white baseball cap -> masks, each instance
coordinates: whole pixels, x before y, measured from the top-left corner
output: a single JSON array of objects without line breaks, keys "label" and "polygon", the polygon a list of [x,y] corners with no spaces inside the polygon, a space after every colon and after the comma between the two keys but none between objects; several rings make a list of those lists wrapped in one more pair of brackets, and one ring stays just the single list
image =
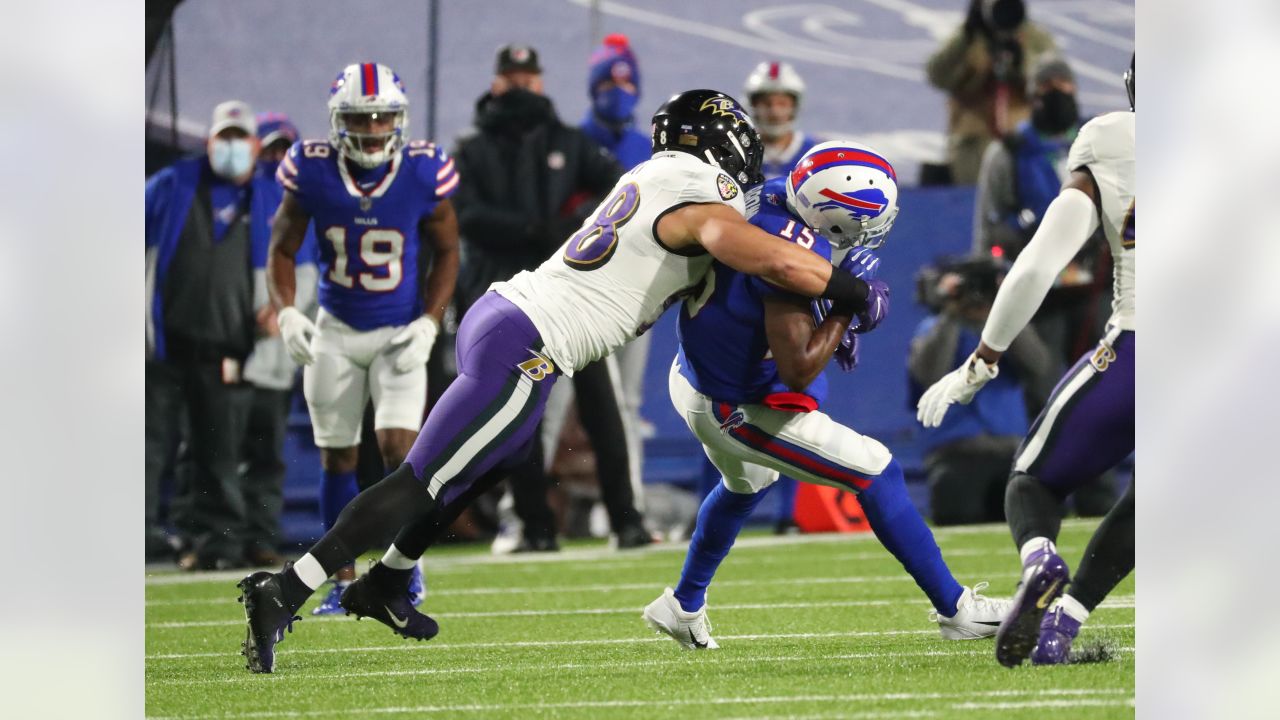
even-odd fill
[{"label": "white baseball cap", "polygon": [[212,125],[208,135],[213,136],[228,127],[236,127],[242,129],[251,137],[257,136],[257,124],[253,110],[247,103],[235,99],[218,104],[214,110],[212,118]]}]

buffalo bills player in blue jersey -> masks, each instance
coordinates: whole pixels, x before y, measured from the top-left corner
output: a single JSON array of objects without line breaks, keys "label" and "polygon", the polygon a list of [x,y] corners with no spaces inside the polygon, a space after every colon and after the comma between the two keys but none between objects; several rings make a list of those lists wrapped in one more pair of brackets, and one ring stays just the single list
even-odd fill
[{"label": "buffalo bills player in blue jersey", "polygon": [[978,594],[985,584],[966,589],[952,577],[927,526],[907,496],[901,467],[882,444],[839,424],[819,410],[828,390],[822,372],[833,355],[846,372],[856,367],[858,336],[875,328],[888,312],[886,285],[874,277],[879,261],[872,251],[882,243],[896,216],[896,178],[892,166],[873,150],[844,140],[820,144],[803,157],[790,174],[765,182],[751,223],[830,260],[829,237],[845,254],[840,267],[869,280],[879,301],[856,317],[845,308],[801,297],[716,263],[701,293],[686,302],[680,316],[680,348],[670,375],[670,398],[724,478],[703,502],[679,583],[645,607],[644,618],[653,629],[667,634],[687,649],[715,649],[706,612],[706,589],[744,523],[779,474],[856,493],[877,536],[908,571],[932,603],[944,639],[966,639],[993,636],[1008,604]]},{"label": "buffalo bills player in blue jersey", "polygon": [[790,64],[776,61],[766,61],[757,65],[746,80],[744,92],[752,108],[752,114],[763,141],[765,154],[763,168],[764,176],[771,177],[786,175],[805,154],[818,144],[818,139],[797,129],[796,122],[805,91],[805,84],[797,71]]},{"label": "buffalo bills player in blue jersey", "polygon": [[[322,463],[321,509],[326,530],[357,491],[356,466],[363,411],[371,395],[375,410],[375,430],[385,467],[399,467],[421,428],[426,399],[426,366],[445,307],[453,294],[458,268],[458,232],[450,197],[460,180],[450,158],[431,142],[407,140],[408,105],[400,79],[385,64],[365,63],[347,66],[332,85],[329,102],[331,129],[329,140],[304,140],[293,145],[278,167],[277,178],[286,191],[274,224],[269,269],[271,295],[279,310],[280,329],[292,357],[304,367],[304,390]],[[309,223],[314,223],[320,254],[319,315],[315,324],[295,308],[295,256]],[[330,596],[315,610],[317,614],[342,612],[337,599],[355,575],[353,567],[341,570]],[[418,266],[430,258],[431,268],[422,285]]]}]

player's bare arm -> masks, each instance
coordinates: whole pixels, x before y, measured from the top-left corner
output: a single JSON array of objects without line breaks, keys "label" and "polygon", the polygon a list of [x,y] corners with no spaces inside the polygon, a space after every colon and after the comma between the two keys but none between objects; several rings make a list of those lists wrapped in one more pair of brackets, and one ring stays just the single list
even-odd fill
[{"label": "player's bare arm", "polygon": [[276,309],[294,306],[296,291],[295,257],[304,240],[310,217],[292,192],[286,190],[273,220],[267,266],[268,290],[272,305]]},{"label": "player's bare arm", "polygon": [[454,293],[459,269],[460,258],[458,222],[451,200],[445,199],[438,204],[431,215],[422,224],[426,237],[430,238],[432,250],[432,262],[423,291],[425,314],[435,319],[438,324],[442,322],[445,309]]},{"label": "player's bare arm", "polygon": [[738,271],[759,277],[775,285],[807,297],[822,297],[827,289],[836,268],[815,253],[783,240],[752,225],[730,206],[716,203],[699,203],[685,206],[664,215],[658,223],[658,235],[663,244],[674,250],[685,250],[701,246],[718,260]]},{"label": "player's bare arm", "polygon": [[1046,212],[1044,219],[1026,248],[1015,262],[998,293],[975,355],[989,365],[997,363],[1013,338],[1024,327],[1041,303],[1056,278],[1092,235],[1098,226],[1100,214],[1098,189],[1092,175],[1084,170],[1075,170],[1064,184],[1062,190]]},{"label": "player's bare arm", "polygon": [[799,392],[810,385],[828,364],[842,336],[852,321],[852,316],[834,312],[815,327],[809,301],[797,297],[771,296],[764,299],[766,336],[781,379],[792,391]]}]

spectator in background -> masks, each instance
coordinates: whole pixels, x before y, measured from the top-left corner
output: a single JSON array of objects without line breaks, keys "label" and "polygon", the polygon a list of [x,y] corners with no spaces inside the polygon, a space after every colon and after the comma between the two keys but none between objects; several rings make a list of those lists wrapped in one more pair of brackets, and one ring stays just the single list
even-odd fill
[{"label": "spectator in background", "polygon": [[1029,116],[1030,109],[1026,92],[1026,67],[1034,67],[1041,55],[1056,50],[1054,39],[1043,29],[1027,20],[1023,0],[972,0],[964,24],[927,62],[927,77],[933,85],[948,94],[948,158],[953,183],[968,185],[976,182],[983,153],[992,139],[1002,137]]},{"label": "spectator in background", "polygon": [[[1028,85],[1032,116],[1002,138],[992,141],[986,149],[979,176],[974,217],[974,255],[994,255],[1012,262],[1033,235],[1048,206],[1068,177],[1067,156],[1081,123],[1075,96],[1076,86],[1072,70],[1060,56],[1046,54],[1035,68]],[[1107,268],[1097,266],[1102,261],[1101,241],[1090,242],[1064,271],[1035,317],[1034,324],[1042,339],[1050,346],[1056,362],[1070,364],[1101,336],[1108,313],[1098,309],[1110,303]]]},{"label": "spectator in background", "polygon": [[215,108],[205,155],[183,159],[147,180],[145,196],[146,274],[146,516],[149,547],[163,531],[157,527],[160,478],[183,404],[190,411],[190,448],[193,468],[190,495],[188,551],[178,561],[184,569],[240,567],[244,565],[245,502],[238,473],[243,437],[252,398],[249,386],[243,382],[242,369],[258,334],[265,334],[274,322],[269,304],[255,305],[253,269],[265,267],[269,235],[268,222],[279,198],[272,178],[256,165],[259,148],[253,111],[243,102],[228,100]]},{"label": "spectator in background", "polygon": [[801,157],[820,141],[816,138],[809,136],[797,129],[795,125],[806,87],[798,72],[789,64],[776,61],[767,61],[759,64],[747,78],[743,92],[752,109],[753,119],[764,143],[765,155],[762,171],[766,178],[780,176],[790,171]]},{"label": "spectator in background", "polygon": [[[462,313],[495,281],[506,280],[521,271],[533,269],[553,254],[585,220],[623,172],[617,161],[582,131],[561,123],[543,90],[542,71],[535,49],[514,44],[499,49],[491,89],[476,102],[475,131],[459,140],[454,159],[466,180],[454,196],[464,248],[457,295]],[[650,543],[634,500],[621,411],[605,364],[597,362],[578,371],[573,377],[579,413],[596,451],[602,494],[621,548]],[[547,482],[540,443],[534,443],[531,455],[513,475],[516,510],[524,524],[522,550],[557,550],[554,519],[546,502]]]},{"label": "spectator in background", "polygon": [[[933,523],[943,525],[1004,521],[1004,494],[1014,454],[1028,427],[1028,393],[1036,407],[1045,401],[1059,369],[1030,325],[1014,341],[1005,356],[1011,361],[970,405],[954,405],[941,426],[922,430]],[[912,408],[925,389],[962,361],[977,342],[995,295],[1001,270],[991,258],[978,258],[943,267],[941,272],[922,272],[918,279],[920,301],[935,313],[921,322],[912,341],[908,361]]]},{"label": "spectator in background", "polygon": [[[245,536],[245,558],[252,566],[270,566],[284,563],[278,551],[281,541],[280,522],[282,509],[285,468],[283,453],[288,417],[297,368],[281,339],[273,317],[266,334],[258,339],[244,369],[244,377],[252,386],[252,400],[244,441],[241,473],[246,515]],[[281,113],[260,113],[256,118],[261,149],[259,163],[267,177],[274,177],[278,165],[300,134],[289,118]],[[297,258],[297,297],[294,305],[313,317],[318,277],[316,267],[316,242],[311,229]],[[254,268],[255,307],[265,301],[266,285],[265,268]],[[272,183],[275,194],[272,210],[279,204],[281,189],[278,183]]]},{"label": "spectator in background", "polygon": [[[635,110],[640,97],[641,77],[637,61],[626,35],[612,34],[604,38],[601,46],[590,56],[587,86],[591,104],[580,126],[583,132],[612,155],[626,172],[650,158],[653,149],[650,134],[640,132],[635,126]],[[644,377],[652,334],[646,333],[633,340],[604,361],[611,372],[618,374],[616,387],[623,407],[631,481],[636,495],[640,496],[643,473],[643,438],[653,435],[653,427],[639,415],[643,400]],[[549,404],[545,425],[552,431],[552,443],[558,437],[560,424],[550,417],[554,406],[565,410],[568,406]],[[556,386],[560,390],[570,390],[572,385],[566,383]]]}]

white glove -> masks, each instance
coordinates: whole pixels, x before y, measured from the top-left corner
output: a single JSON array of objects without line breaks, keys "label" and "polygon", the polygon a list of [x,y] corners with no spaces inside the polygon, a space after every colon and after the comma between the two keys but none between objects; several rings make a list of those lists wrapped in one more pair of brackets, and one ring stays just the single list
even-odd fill
[{"label": "white glove", "polygon": [[293,361],[300,365],[308,365],[314,362],[315,357],[310,345],[313,337],[317,331],[315,324],[304,314],[293,306],[289,306],[281,309],[277,314],[277,321],[283,341],[288,352]]},{"label": "white glove", "polygon": [[998,365],[989,364],[972,354],[959,368],[944,376],[930,387],[923,395],[918,404],[917,418],[926,427],[936,427],[940,425],[950,405],[954,403],[968,404],[983,386],[998,375]]},{"label": "white glove", "polygon": [[439,332],[439,325],[433,317],[425,315],[413,321],[391,339],[388,347],[393,349],[399,346],[403,346],[395,360],[395,370],[401,374],[426,364]]}]

